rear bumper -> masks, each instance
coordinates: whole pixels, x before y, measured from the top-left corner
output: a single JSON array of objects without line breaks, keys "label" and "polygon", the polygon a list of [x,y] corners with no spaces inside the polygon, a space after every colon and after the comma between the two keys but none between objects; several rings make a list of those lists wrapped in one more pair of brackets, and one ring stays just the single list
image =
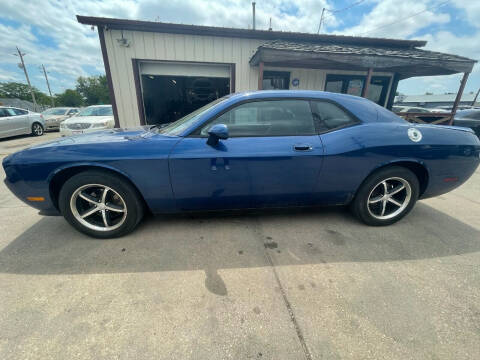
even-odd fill
[{"label": "rear bumper", "polygon": [[428,185],[424,194],[422,194],[421,199],[429,198],[447,193],[455,189],[463,184],[470,178],[480,165],[480,150],[476,150],[476,154],[467,158],[457,158],[455,162],[448,166],[443,167],[443,170],[437,170],[436,173],[430,174]]}]

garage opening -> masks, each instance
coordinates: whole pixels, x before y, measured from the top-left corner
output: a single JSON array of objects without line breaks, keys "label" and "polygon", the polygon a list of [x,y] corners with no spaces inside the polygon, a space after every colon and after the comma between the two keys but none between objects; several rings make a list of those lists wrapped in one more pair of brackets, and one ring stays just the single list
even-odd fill
[{"label": "garage opening", "polygon": [[141,62],[140,69],[145,120],[147,124],[162,124],[174,121],[214,100],[230,93],[230,65],[167,62]]}]

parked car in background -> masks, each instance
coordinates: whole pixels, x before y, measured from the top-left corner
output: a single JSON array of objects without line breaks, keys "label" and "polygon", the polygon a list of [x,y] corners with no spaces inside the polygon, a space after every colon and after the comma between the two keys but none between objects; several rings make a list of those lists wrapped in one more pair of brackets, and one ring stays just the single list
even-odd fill
[{"label": "parked car in background", "polygon": [[[474,109],[479,109],[479,108],[474,106],[468,105],[458,105],[457,110],[457,111],[461,110]],[[439,106],[438,109],[442,109],[444,111],[450,112],[453,110],[453,106]]]},{"label": "parked car in background", "polygon": [[62,136],[76,135],[79,134],[113,128],[114,126],[114,119],[111,105],[93,105],[95,106],[90,106],[83,109],[76,115],[60,123],[60,132]]},{"label": "parked car in background", "polygon": [[431,110],[424,108],[419,107],[401,106],[393,106],[392,108],[393,112],[398,113],[403,113],[401,112],[410,113],[427,113],[431,112]]},{"label": "parked car in background", "polygon": [[45,120],[46,130],[58,130],[61,122],[75,115],[80,111],[78,108],[66,107],[56,107],[45,110],[42,114]]},{"label": "parked car in background", "polygon": [[148,126],[131,129],[116,129],[73,137],[35,146],[6,157],[3,162],[7,186],[21,200],[46,214],[62,214],[71,225],[88,235],[100,238],[120,236],[132,231],[146,213],[170,213],[187,211],[321,205],[349,205],[356,216],[366,224],[376,226],[393,224],[408,214],[418,200],[447,193],[467,181],[479,165],[480,141],[473,131],[464,127],[411,124],[382,107],[361,97],[326,92],[281,90],[238,93],[223,97],[164,127]]},{"label": "parked car in background", "polygon": [[458,126],[466,127],[471,128],[480,138],[480,109],[469,109],[467,110],[463,110],[457,111],[456,116],[455,114],[453,125]]},{"label": "parked car in background", "polygon": [[34,136],[39,136],[43,135],[45,127],[45,123],[43,115],[28,110],[11,107],[0,106],[0,138],[27,134],[31,134]]},{"label": "parked car in background", "polygon": [[210,102],[218,98],[218,92],[215,87],[211,79],[205,78],[198,78],[193,81],[191,85],[187,90],[187,101],[190,103],[206,102]]}]

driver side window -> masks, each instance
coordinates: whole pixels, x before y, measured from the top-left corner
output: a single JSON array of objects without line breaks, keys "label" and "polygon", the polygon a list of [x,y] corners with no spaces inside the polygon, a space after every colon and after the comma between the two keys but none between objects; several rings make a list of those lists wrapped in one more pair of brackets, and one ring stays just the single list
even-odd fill
[{"label": "driver side window", "polygon": [[220,124],[225,124],[229,128],[229,137],[278,136],[288,136],[313,135],[316,133],[310,106],[308,100],[270,100],[266,101],[255,101],[242,104],[228,111],[215,119],[203,127],[197,135],[208,136],[208,131],[213,125]]}]

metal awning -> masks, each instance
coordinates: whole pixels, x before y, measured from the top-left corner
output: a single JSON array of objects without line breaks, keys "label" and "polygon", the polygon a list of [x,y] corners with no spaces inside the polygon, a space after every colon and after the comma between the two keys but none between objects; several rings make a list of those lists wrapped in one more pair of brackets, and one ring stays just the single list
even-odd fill
[{"label": "metal awning", "polygon": [[357,70],[364,71],[372,69],[377,72],[393,72],[398,74],[400,79],[418,76],[447,75],[458,73],[471,72],[476,60],[449,54],[424,50],[413,47],[390,47],[324,43],[320,42],[297,42],[281,40],[270,40],[260,46],[250,60],[251,65],[256,66],[262,62],[267,66],[296,67],[319,69]]}]

